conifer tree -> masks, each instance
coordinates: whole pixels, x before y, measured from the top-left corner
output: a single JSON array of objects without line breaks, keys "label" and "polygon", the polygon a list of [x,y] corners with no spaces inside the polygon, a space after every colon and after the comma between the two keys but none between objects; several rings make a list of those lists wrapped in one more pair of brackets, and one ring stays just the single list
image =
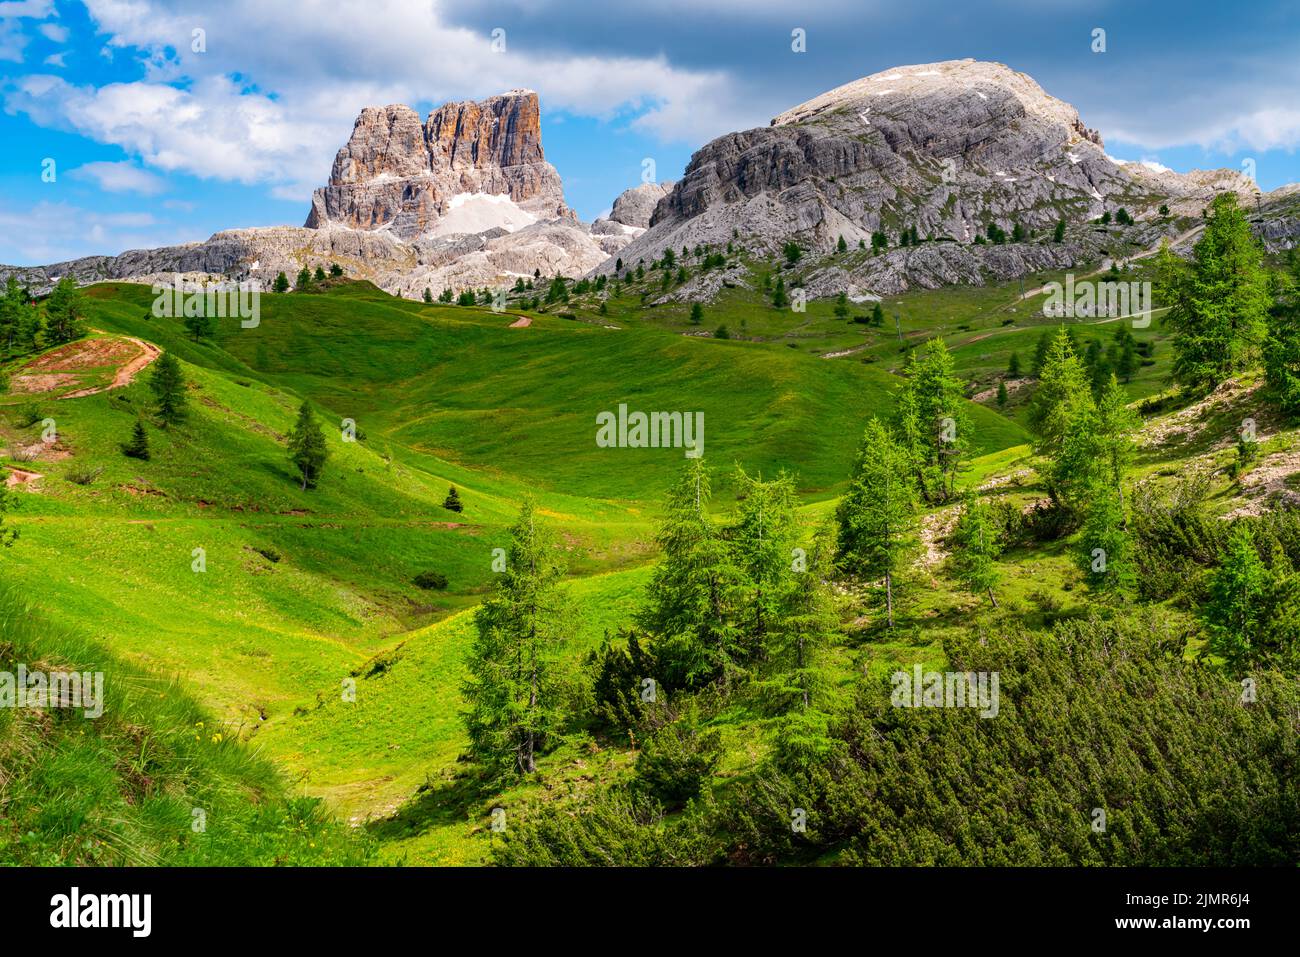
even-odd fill
[{"label": "conifer tree", "polygon": [[867,425],[858,453],[850,485],[837,510],[838,530],[838,561],[848,574],[860,581],[883,581],[888,626],[893,628],[895,600],[900,589],[899,575],[905,569],[916,544],[916,493],[906,458],[885,426],[874,417]]},{"label": "conifer tree", "polygon": [[149,386],[155,397],[156,413],[165,426],[174,425],[184,420],[187,415],[185,389],[185,382],[179,363],[171,352],[163,352],[154,363],[149,382]]},{"label": "conifer tree", "polygon": [[730,547],[709,516],[710,481],[702,459],[693,458],[667,492],[664,519],[655,538],[664,555],[653,572],[645,606],[637,616],[637,623],[651,635],[651,650],[663,669],[662,682],[667,687],[696,687],[734,672],[739,654],[735,603],[741,576],[732,559]]},{"label": "conifer tree", "polygon": [[791,572],[791,554],[797,529],[796,512],[798,501],[793,480],[785,474],[766,482],[737,468],[736,483],[740,499],[737,517],[728,532],[734,563],[743,577],[738,608],[746,663],[765,651],[775,621],[780,617],[780,603]]},{"label": "conifer tree", "polygon": [[1254,359],[1267,331],[1266,315],[1271,304],[1267,275],[1262,264],[1262,249],[1252,233],[1245,212],[1238,207],[1235,194],[1225,193],[1213,199],[1203,234],[1194,247],[1190,265],[1176,258],[1165,243],[1160,255],[1159,297],[1170,306],[1164,322],[1174,331],[1171,376],[1176,383],[1196,392],[1208,392]]},{"label": "conifer tree", "polygon": [[459,496],[458,491],[455,486],[451,486],[447,495],[442,505],[444,509],[459,513],[463,511],[463,504]]},{"label": "conifer tree", "polygon": [[693,302],[690,312],[689,320],[692,325],[701,325],[703,318],[703,312],[702,305],[698,302]]},{"label": "conifer tree", "polygon": [[1019,378],[1021,374],[1021,366],[1018,352],[1013,351],[1009,357],[1007,375],[1011,378]]},{"label": "conifer tree", "polygon": [[465,719],[473,755],[495,774],[532,774],[536,769],[536,757],[559,727],[562,711],[559,695],[557,651],[567,632],[567,605],[560,583],[564,572],[554,535],[537,519],[533,502],[526,499],[512,530],[505,571],[499,574],[494,590],[475,613],[476,636],[467,660],[468,679],[463,690],[470,707]]},{"label": "conifer tree", "polygon": [[836,640],[839,622],[831,586],[834,575],[834,530],[828,525],[817,530],[797,564],[791,563],[792,569],[780,601],[780,614],[770,642],[770,658],[777,672],[776,687],[783,697],[795,701],[803,711],[812,708],[820,689],[820,664],[826,650]]},{"label": "conifer tree", "polygon": [[1002,551],[1001,534],[993,518],[990,506],[986,500],[969,491],[965,495],[961,513],[953,530],[950,566],[954,575],[973,595],[986,594],[994,608],[999,607],[994,590],[999,579],[996,562]]},{"label": "conifer tree", "polygon": [[1079,566],[1084,573],[1090,588],[1097,592],[1121,596],[1129,592],[1136,578],[1130,537],[1127,530],[1125,509],[1121,487],[1112,484],[1101,475],[1094,475],[1087,487],[1087,501],[1083,526],[1078,538],[1077,557]]},{"label": "conifer tree", "polygon": [[47,300],[45,308],[45,329],[46,341],[50,346],[74,341],[84,335],[82,320],[84,313],[84,298],[74,278],[70,274],[62,277],[58,282]]},{"label": "conifer tree", "polygon": [[1268,572],[1258,554],[1250,526],[1242,521],[1233,528],[1218,568],[1210,578],[1209,597],[1202,610],[1202,617],[1209,635],[1210,652],[1224,658],[1234,670],[1244,667],[1254,655],[1266,611],[1270,583]]},{"label": "conifer tree", "polygon": [[789,304],[783,277],[778,277],[773,294],[772,303],[774,307],[781,308]]},{"label": "conifer tree", "polygon": [[942,339],[937,337],[928,342],[918,356],[915,351],[909,358],[904,384],[897,403],[896,433],[905,457],[910,464],[920,493],[930,502],[950,498],[955,488],[955,479],[968,444],[962,385],[956,375],[954,362]]},{"label": "conifer tree", "polygon": [[300,271],[297,277],[296,286],[297,290],[305,290],[310,288],[312,280],[310,271],[304,266]]},{"label": "conifer tree", "polygon": [[149,442],[143,419],[138,417],[134,425],[131,439],[120,447],[125,456],[142,460],[148,460],[150,456]]},{"label": "conifer tree", "polygon": [[308,402],[304,400],[300,407],[297,420],[288,440],[288,447],[291,461],[297,469],[301,478],[301,489],[305,491],[317,485],[325,462],[329,455],[324,434],[315,417]]},{"label": "conifer tree", "polygon": [[326,280],[326,274],[321,266],[317,266],[314,272],[313,277],[314,281],[318,282]]},{"label": "conifer tree", "polygon": [[1006,386],[1005,381],[999,381],[996,396],[996,403],[1000,409],[1005,408],[1009,398]]},{"label": "conifer tree", "polygon": [[273,291],[277,293],[283,293],[288,291],[290,284],[285,273],[281,271],[278,273],[273,285]]}]

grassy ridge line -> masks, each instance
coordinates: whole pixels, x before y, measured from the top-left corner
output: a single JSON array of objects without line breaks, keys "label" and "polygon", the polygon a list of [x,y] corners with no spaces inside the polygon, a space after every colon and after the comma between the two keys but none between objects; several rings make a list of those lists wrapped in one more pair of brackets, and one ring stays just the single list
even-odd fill
[{"label": "grassy ridge line", "polygon": [[[362,838],[334,821],[317,800],[294,796],[275,766],[239,742],[183,691],[178,684],[126,663],[74,631],[51,626],[11,588],[0,589],[0,669],[14,674],[20,662],[30,670],[103,672],[105,705],[103,716],[87,720],[81,710],[0,708],[0,862],[9,865],[323,865],[364,863],[373,851]],[[202,811],[204,830],[195,832],[195,809]]]}]

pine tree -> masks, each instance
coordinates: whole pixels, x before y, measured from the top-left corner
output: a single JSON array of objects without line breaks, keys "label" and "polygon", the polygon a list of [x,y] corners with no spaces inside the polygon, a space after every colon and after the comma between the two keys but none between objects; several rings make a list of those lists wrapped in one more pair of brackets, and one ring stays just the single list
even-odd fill
[{"label": "pine tree", "polygon": [[996,402],[999,408],[1005,408],[1009,397],[1005,382],[1000,380],[998,386],[996,397]]},{"label": "pine tree", "polygon": [[1066,224],[1063,219],[1058,221],[1055,227],[1053,237],[1054,243],[1062,243],[1064,239],[1066,228]]},{"label": "pine tree", "polygon": [[0,299],[0,346],[6,354],[18,351],[25,337],[24,330],[29,321],[30,305],[23,290],[15,277],[11,274],[6,281],[4,294]]},{"label": "pine tree", "polygon": [[1246,522],[1239,522],[1233,528],[1218,568],[1210,578],[1209,597],[1202,609],[1202,617],[1209,635],[1209,650],[1227,661],[1230,667],[1240,670],[1253,658],[1265,616],[1270,585],[1268,572],[1258,554],[1250,527]]},{"label": "pine tree", "polygon": [[842,292],[837,296],[835,305],[833,311],[835,316],[842,320],[848,317],[850,310],[846,293]]},{"label": "pine tree", "polygon": [[781,308],[789,304],[787,296],[783,277],[778,277],[773,295],[772,302],[773,306],[777,308]]},{"label": "pine tree", "polygon": [[279,272],[273,284],[273,291],[277,293],[283,293],[288,291],[290,285],[285,272]]},{"label": "pine tree", "polygon": [[466,663],[469,676],[463,690],[470,707],[465,719],[472,753],[486,767],[497,774],[530,774],[536,771],[536,759],[558,727],[562,716],[558,683],[557,651],[567,633],[567,605],[560,583],[564,573],[554,535],[537,519],[533,502],[527,499],[512,530],[505,571],[500,574],[493,592],[475,613],[476,636]]},{"label": "pine tree", "polygon": [[434,300],[430,287],[425,287],[422,294],[423,301],[427,304],[432,304]]},{"label": "pine tree", "polygon": [[795,700],[804,712],[812,708],[821,683],[819,666],[826,650],[837,638],[839,621],[831,586],[834,575],[834,533],[830,526],[823,526],[816,533],[803,554],[801,563],[790,574],[779,602],[779,614],[771,639],[769,657],[778,675],[773,688],[784,698]]},{"label": "pine tree", "polygon": [[311,274],[305,265],[300,271],[297,277],[296,286],[297,290],[305,290],[311,287]]},{"label": "pine tree", "polygon": [[874,417],[866,427],[849,488],[836,510],[839,531],[837,557],[841,566],[853,577],[861,581],[883,581],[888,625],[893,628],[895,598],[900,589],[899,574],[905,569],[916,544],[916,495],[905,457],[884,425]]},{"label": "pine tree", "polygon": [[1097,592],[1120,596],[1129,593],[1136,579],[1136,571],[1133,564],[1132,546],[1128,532],[1122,490],[1119,486],[1113,485],[1101,475],[1095,475],[1090,480],[1087,491],[1085,519],[1078,539],[1077,558],[1079,566],[1084,573],[1090,588]]},{"label": "pine tree", "polygon": [[837,252],[842,253],[847,252],[847,243],[842,235],[838,237],[837,244]]},{"label": "pine tree", "polygon": [[131,439],[120,446],[125,456],[147,461],[150,457],[150,452],[148,436],[142,419],[137,418],[133,430]]},{"label": "pine tree", "polygon": [[62,344],[76,340],[84,335],[81,321],[84,314],[84,298],[75,280],[71,275],[65,275],[58,282],[47,300],[45,308],[45,336],[47,344],[52,345]]},{"label": "pine tree", "polygon": [[163,352],[154,363],[149,382],[150,388],[155,397],[157,415],[165,426],[176,424],[184,420],[187,415],[185,390],[186,386],[180,366],[174,355],[169,352]]},{"label": "pine tree", "polygon": [[876,302],[873,306],[871,317],[871,325],[875,327],[882,327],[884,323],[884,314],[883,309],[880,303]]},{"label": "pine tree", "polygon": [[689,320],[692,325],[701,325],[703,318],[703,310],[700,302],[694,302],[691,307]]},{"label": "pine tree", "polygon": [[444,509],[458,513],[463,512],[463,505],[459,496],[458,491],[455,486],[451,486],[447,495],[442,505]]},{"label": "pine tree", "polygon": [[303,491],[316,487],[329,454],[324,434],[316,420],[308,402],[304,400],[300,407],[297,420],[288,440],[289,458],[301,476],[301,487]]},{"label": "pine tree", "polygon": [[950,564],[954,577],[971,592],[977,595],[986,593],[993,607],[999,607],[994,590],[1000,577],[996,563],[1002,551],[1001,535],[987,501],[967,491],[960,516],[953,530]]},{"label": "pine tree", "polygon": [[335,278],[343,276],[343,269],[338,263],[332,263],[329,272],[330,276]]},{"label": "pine tree", "polygon": [[692,459],[667,492],[665,518],[655,538],[664,555],[653,572],[645,606],[637,616],[637,623],[651,635],[651,649],[662,670],[662,683],[667,687],[696,687],[736,671],[739,639],[735,603],[742,576],[733,562],[730,547],[709,517],[710,481],[702,459]]},{"label": "pine tree", "polygon": [[192,316],[186,315],[183,320],[183,325],[191,335],[196,343],[204,339],[212,336],[215,324],[212,317],[207,315],[205,311]]},{"label": "pine tree", "polygon": [[1048,459],[1047,467],[1043,470],[1048,492],[1055,504],[1076,509],[1081,495],[1097,465],[1096,408],[1086,370],[1074,352],[1068,332],[1062,327],[1053,341],[1042,372],[1041,379],[1030,406],[1029,423],[1036,436],[1035,451]]},{"label": "pine tree", "polygon": [[732,547],[733,560],[742,576],[740,608],[744,663],[758,657],[765,649],[775,622],[780,616],[779,606],[791,572],[791,554],[797,530],[796,510],[798,502],[794,481],[786,474],[766,482],[737,468],[736,481],[740,502],[737,516],[727,535]]},{"label": "pine tree", "polygon": [[1208,392],[1254,359],[1267,331],[1266,315],[1271,304],[1267,274],[1262,265],[1262,250],[1252,233],[1245,213],[1238,207],[1235,194],[1225,193],[1214,198],[1203,234],[1193,248],[1192,263],[1186,264],[1174,256],[1165,243],[1160,255],[1159,297],[1170,306],[1164,322],[1174,331],[1171,376],[1176,383],[1198,392]]},{"label": "pine tree", "polygon": [[314,281],[318,282],[326,280],[326,275],[322,267],[317,266],[314,272],[313,277]]},{"label": "pine tree", "polygon": [[1300,252],[1292,250],[1289,263],[1289,271],[1278,275],[1275,293],[1278,301],[1274,308],[1263,353],[1268,392],[1287,416],[1294,418],[1300,415]]},{"label": "pine tree", "polygon": [[909,359],[904,385],[898,400],[897,436],[903,446],[903,453],[912,466],[918,489],[929,502],[951,497],[955,488],[955,479],[968,444],[962,382],[956,377],[954,361],[941,337],[937,337],[926,343],[918,359],[915,351]]},{"label": "pine tree", "polygon": [[1013,378],[1019,378],[1021,375],[1021,366],[1018,352],[1013,351],[1009,357],[1007,373],[1008,377]]}]

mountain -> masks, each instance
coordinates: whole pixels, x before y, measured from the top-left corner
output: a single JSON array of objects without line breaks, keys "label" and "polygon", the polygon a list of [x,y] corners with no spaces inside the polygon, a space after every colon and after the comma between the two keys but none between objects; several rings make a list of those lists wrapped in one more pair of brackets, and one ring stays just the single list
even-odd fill
[{"label": "mountain", "polygon": [[[936,241],[875,257],[852,272],[809,283],[809,295],[835,294],[847,286],[877,294],[993,278],[1004,279],[1105,257],[1107,238],[1091,230],[1072,230],[1067,242],[975,247],[972,242],[992,224],[1010,234],[1017,223],[1028,233],[1050,232],[1061,218],[1076,226],[1123,207],[1146,227],[1149,240],[1176,233],[1176,216],[1198,216],[1212,195],[1231,188],[1252,204],[1262,197],[1254,181],[1230,169],[1180,175],[1153,164],[1122,162],[1107,155],[1100,135],[1085,125],[1074,107],[1047,94],[1033,79],[1002,64],[967,59],[895,68],[851,82],[783,112],[766,127],[720,136],[694,154],[683,176],[657,204],[646,231],[620,253],[625,261],[654,260],[666,249],[740,241],[754,254],[774,258],[789,239],[818,254],[832,253],[840,237],[853,247],[884,231],[894,247],[902,230],[915,230],[919,239]],[[711,294],[722,274],[714,273],[675,292],[670,299]],[[1159,216],[1160,205],[1168,206],[1171,216]]]},{"label": "mountain", "polygon": [[305,225],[225,230],[200,243],[92,257],[40,267],[0,267],[39,289],[69,272],[81,280],[128,279],[147,282],[181,273],[194,280],[221,278],[270,283],[281,270],[292,278],[300,269],[340,263],[350,276],[369,280],[389,292],[410,297],[432,290],[490,287],[540,275],[581,274],[596,267],[635,235],[621,228],[597,236],[565,205],[560,175],[543,157],[537,93],[518,89],[480,102],[448,103],[432,111],[422,123],[417,112],[401,104],[363,109],[348,141],[336,154],[328,184],[315,191]]}]

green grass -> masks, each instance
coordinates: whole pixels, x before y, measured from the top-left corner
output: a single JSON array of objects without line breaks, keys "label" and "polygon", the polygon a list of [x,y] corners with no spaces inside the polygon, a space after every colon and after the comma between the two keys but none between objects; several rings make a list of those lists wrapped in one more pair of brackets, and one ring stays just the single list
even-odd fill
[{"label": "green grass", "polygon": [[[609,324],[536,314],[532,327],[517,329],[491,310],[422,305],[349,282],[317,294],[266,295],[256,330],[224,322],[212,343],[194,344],[175,321],[149,318],[149,289],[120,283],[92,287],[90,325],[107,335],[134,335],[175,352],[190,383],[188,420],[168,430],[148,424],[153,457],[142,463],[119,452],[137,417],[152,410],[146,374],[127,388],[71,400],[37,398],[37,421],[20,425],[29,396],[0,396],[0,439],[7,449],[39,444],[43,417],[55,419],[59,441],[22,466],[45,476],[14,497],[19,542],[0,558],[7,577],[55,634],[92,630],[112,666],[196,698],[209,716],[266,757],[343,818],[367,825],[385,862],[476,864],[490,852],[492,806],[514,814],[626,773],[636,753],[598,742],[580,728],[544,759],[537,779],[498,794],[484,788],[466,762],[461,693],[474,607],[492,583],[491,559],[526,494],[560,533],[581,618],[563,654],[572,669],[604,637],[629,624],[648,580],[661,489],[684,461],[681,450],[599,449],[594,416],[623,402],[643,411],[704,411],[706,460],[715,468],[718,513],[732,506],[731,467],[796,473],[807,527],[831,516],[866,418],[890,413],[901,359],[895,332],[842,322],[821,302],[796,318],[764,308],[749,289],[726,290],[704,323],[751,335],[726,341],[689,336],[685,309],[633,310],[630,298],[612,305]],[[910,342],[942,331],[968,379],[994,375],[1016,348],[1026,369],[1043,322],[1023,317],[1010,286],[910,294],[894,303]],[[840,687],[907,662],[942,665],[941,636],[988,619],[978,601],[953,589],[940,566],[920,576],[892,634],[868,620],[852,623],[830,666]],[[1081,612],[1088,604],[1064,545],[1004,558],[1004,606],[1033,620]],[[972,403],[975,458],[963,483],[1030,472],[997,492],[1027,503],[1038,494],[1019,407],[1008,416]],[[303,396],[314,403],[332,455],[319,489],[303,493],[295,482],[282,445]],[[719,777],[739,776],[767,747],[763,720],[739,707],[714,718],[729,746]],[[94,861],[195,860],[146,835],[137,856],[85,858]],[[446,591],[421,591],[411,580],[426,569],[448,575]],[[226,738],[215,751],[250,767],[269,768]],[[466,506],[459,515],[440,508],[453,483]],[[861,353],[829,360],[823,353],[866,343]],[[343,441],[344,418],[356,420],[360,441]],[[344,702],[340,688],[354,678],[358,700]],[[101,773],[77,763],[68,781]],[[53,853],[77,861],[76,847],[59,843]],[[206,571],[193,571],[196,548],[204,549]],[[11,848],[0,859],[33,859]]]}]

